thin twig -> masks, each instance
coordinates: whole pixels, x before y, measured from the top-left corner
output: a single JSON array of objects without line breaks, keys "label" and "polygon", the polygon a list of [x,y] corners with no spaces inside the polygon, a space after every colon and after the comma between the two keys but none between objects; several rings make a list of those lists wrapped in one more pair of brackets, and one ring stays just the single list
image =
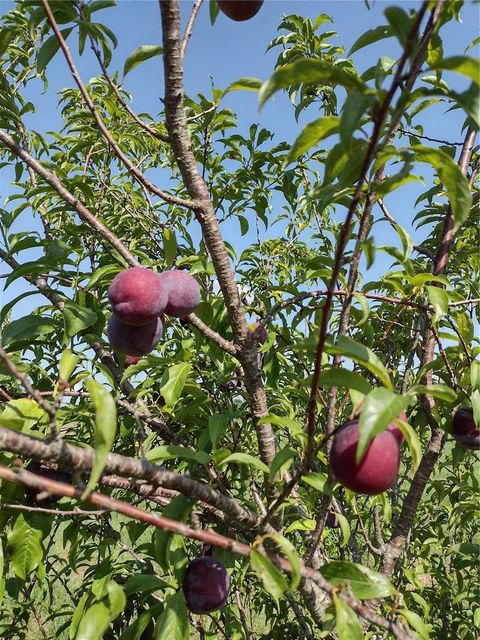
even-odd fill
[{"label": "thin twig", "polygon": [[181,55],[182,59],[184,59],[187,46],[191,36],[195,20],[199,10],[202,4],[203,0],[194,0],[194,3],[191,14],[188,21],[182,41],[181,46]]}]

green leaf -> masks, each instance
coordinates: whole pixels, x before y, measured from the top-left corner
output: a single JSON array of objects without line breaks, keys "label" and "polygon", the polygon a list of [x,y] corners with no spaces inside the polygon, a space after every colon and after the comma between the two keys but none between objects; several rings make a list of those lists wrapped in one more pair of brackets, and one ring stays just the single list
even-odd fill
[{"label": "green leaf", "polygon": [[339,118],[336,116],[326,116],[307,124],[295,141],[291,148],[284,166],[286,166],[310,149],[318,144],[318,142],[333,134],[338,132],[339,128]]},{"label": "green leaf", "polygon": [[245,464],[253,467],[268,474],[269,473],[269,469],[262,461],[255,457],[250,454],[238,452],[230,455],[222,460],[221,466],[231,463]]},{"label": "green leaf", "polygon": [[359,422],[359,431],[360,435],[356,453],[356,461],[358,465],[365,453],[372,438],[386,429],[389,424],[407,407],[411,399],[408,395],[400,396],[388,389],[384,388],[378,388],[373,390],[366,396],[364,405]]},{"label": "green leaf", "polygon": [[166,600],[164,610],[157,620],[155,628],[154,640],[188,640],[190,636],[190,628],[188,614],[186,607],[184,593],[180,590]]},{"label": "green leaf", "polygon": [[95,324],[95,322],[99,319],[96,313],[89,309],[81,306],[69,300],[65,302],[63,312],[64,316],[65,334],[65,340],[67,341],[85,329]]},{"label": "green leaf", "polygon": [[[60,45],[56,36],[52,35],[47,39],[38,52],[37,59],[37,73],[41,74],[46,68],[49,63],[53,58],[59,49]],[[72,30],[72,27],[60,31],[65,41]]]},{"label": "green leaf", "polygon": [[154,448],[147,452],[146,457],[147,460],[155,462],[163,460],[174,459],[178,458],[186,460],[193,460],[204,465],[208,465],[211,459],[211,457],[204,451],[197,451],[178,445],[161,445]]},{"label": "green leaf", "polygon": [[311,486],[320,492],[328,495],[332,495],[332,489],[330,484],[328,481],[328,475],[325,473],[314,472],[310,472],[302,477],[301,480],[307,484]]},{"label": "green leaf", "polygon": [[480,428],[480,392],[477,388],[471,395],[470,398],[472,406],[475,425]]},{"label": "green leaf", "polygon": [[74,640],[100,640],[110,625],[110,612],[106,605],[100,602],[91,606],[84,614],[79,624],[77,634]]},{"label": "green leaf", "polygon": [[215,414],[210,416],[208,422],[208,426],[209,436],[214,450],[216,449],[220,440],[225,432],[231,418],[227,415],[221,414]]},{"label": "green leaf", "polygon": [[384,13],[391,27],[391,31],[397,38],[402,46],[403,48],[406,43],[412,27],[412,23],[407,13],[399,7],[389,7],[385,9]]},{"label": "green leaf", "polygon": [[324,565],[320,568],[320,572],[324,577],[335,585],[337,585],[348,582],[354,596],[360,599],[372,599],[391,596],[395,594],[395,589],[386,576],[372,570],[360,564],[343,561],[333,561]]},{"label": "green leaf", "polygon": [[64,381],[68,381],[76,366],[79,360],[79,356],[75,354],[69,349],[65,349],[62,353],[59,364],[59,378]]},{"label": "green leaf", "polygon": [[269,534],[262,537],[262,540],[269,539],[273,540],[281,550],[281,552],[287,559],[290,563],[292,568],[291,575],[291,579],[289,589],[291,591],[295,590],[299,585],[301,580],[301,564],[299,556],[293,544],[287,539],[280,535]]},{"label": "green leaf", "polygon": [[336,628],[339,640],[362,640],[364,636],[362,632],[359,620],[355,612],[342,600],[335,595],[333,599],[335,607],[336,619]]},{"label": "green leaf", "polygon": [[163,49],[158,45],[142,45],[130,54],[125,62],[123,72],[124,77],[133,69],[143,62],[153,57],[158,56],[163,54]]},{"label": "green leaf", "polygon": [[412,464],[410,470],[412,476],[418,468],[422,457],[422,450],[420,440],[415,430],[406,422],[397,418],[394,423],[400,428],[404,436],[412,458]]},{"label": "green leaf", "polygon": [[112,621],[125,609],[127,602],[125,594],[123,588],[119,584],[112,580],[110,580],[107,586],[107,590],[110,612],[110,617]]},{"label": "green leaf", "polygon": [[262,86],[262,82],[260,79],[251,77],[243,77],[234,82],[228,86],[228,88],[224,91],[224,95],[232,91],[236,90],[240,90],[259,91]]},{"label": "green leaf", "polygon": [[382,25],[367,31],[360,36],[355,42],[352,46],[349,52],[349,56],[362,48],[380,40],[387,38],[392,36],[391,28],[387,25]]},{"label": "green leaf", "polygon": [[340,546],[344,547],[348,544],[351,534],[351,530],[349,522],[347,518],[341,513],[335,512],[335,515],[339,523],[342,535],[342,542]]},{"label": "green leaf", "polygon": [[290,466],[290,461],[297,455],[296,451],[289,447],[286,447],[278,451],[273,460],[270,467],[270,479],[273,480],[278,471],[282,469],[283,470]]},{"label": "green leaf", "polygon": [[110,264],[102,267],[96,270],[86,286],[85,289],[87,291],[94,287],[97,283],[105,277],[105,280],[110,284],[112,274],[118,274],[120,270],[118,264]]},{"label": "green leaf", "polygon": [[7,546],[10,556],[10,566],[13,570],[16,576],[22,580],[30,579],[32,574],[39,564],[43,557],[43,550],[42,546],[43,532],[41,528],[35,526],[35,521],[21,513],[16,518],[12,529],[7,532]]},{"label": "green leaf", "polygon": [[453,56],[439,61],[438,63],[431,65],[431,69],[447,70],[456,72],[467,77],[479,85],[480,77],[479,72],[480,64],[479,60],[471,57],[463,56]]},{"label": "green leaf", "polygon": [[348,93],[342,109],[340,124],[340,138],[342,145],[347,146],[349,145],[354,132],[359,124],[367,109],[371,106],[374,101],[373,96],[363,94],[357,91],[353,91]]},{"label": "green leaf", "polygon": [[320,386],[333,387],[339,387],[356,390],[365,395],[369,393],[372,389],[372,387],[368,381],[361,375],[352,371],[339,367],[322,370],[320,378]]},{"label": "green leaf", "polygon": [[6,326],[3,331],[2,340],[3,346],[6,347],[16,341],[25,340],[47,335],[58,329],[58,322],[52,318],[43,317],[36,315],[29,315],[13,321]]},{"label": "green leaf", "polygon": [[480,390],[480,362],[472,361],[470,369],[470,375],[471,385],[473,390]]},{"label": "green leaf", "polygon": [[427,627],[418,614],[410,610],[406,609],[398,609],[397,613],[403,616],[415,631],[418,633],[420,640],[430,640],[430,636]]},{"label": "green leaf", "polygon": [[163,240],[164,256],[167,267],[171,267],[175,262],[177,254],[177,242],[175,232],[172,228],[166,226],[163,230]]},{"label": "green leaf", "polygon": [[262,581],[264,589],[277,601],[285,592],[288,588],[288,584],[284,576],[278,568],[265,556],[253,548],[250,555],[250,562],[253,569],[258,576]]},{"label": "green leaf", "polygon": [[[168,571],[170,564],[170,549],[175,539],[179,537],[177,534],[173,534],[167,531],[156,529],[153,536],[154,544],[155,558],[162,568]],[[195,503],[183,495],[179,495],[172,499],[170,503],[162,509],[162,516],[179,521],[184,521],[190,515]]]},{"label": "green leaf", "polygon": [[386,158],[398,155],[407,161],[411,161],[412,156],[418,162],[424,162],[430,164],[436,171],[445,188],[451,207],[455,222],[457,228],[467,219],[470,213],[472,202],[472,197],[467,179],[451,156],[442,150],[438,148],[427,147],[422,145],[417,145],[413,147],[392,150],[391,147],[380,153],[376,162],[381,164],[385,162]]},{"label": "green leaf", "polygon": [[116,434],[116,420],[117,418],[115,401],[106,388],[100,383],[92,379],[87,379],[85,383],[95,408],[95,457],[87,486],[82,497],[83,498],[94,489],[99,478],[103,471],[107,457],[111,450]]},{"label": "green leaf", "polygon": [[435,286],[426,286],[427,293],[429,300],[430,304],[434,307],[434,315],[432,319],[433,322],[436,323],[448,312],[449,298],[448,294],[445,290]]},{"label": "green leaf", "polygon": [[263,83],[259,97],[261,107],[277,90],[288,88],[292,86],[298,87],[302,84],[322,84],[326,82],[331,82],[334,86],[340,85],[346,88],[361,91],[365,91],[366,87],[361,79],[353,73],[345,71],[343,68],[328,61],[321,60],[310,58],[304,58],[276,69],[276,70],[269,80]]},{"label": "green leaf", "polygon": [[0,415],[0,425],[16,431],[25,431],[30,429],[36,424],[42,421],[48,422],[48,416],[44,410],[38,406],[34,400],[25,398],[9,400],[5,405]]},{"label": "green leaf", "polygon": [[331,354],[337,354],[347,356],[366,368],[373,374],[388,388],[392,388],[390,377],[385,367],[378,357],[367,347],[348,337],[343,336],[339,338],[335,344],[328,340],[326,346],[326,351]]},{"label": "green leaf", "polygon": [[443,401],[450,403],[454,403],[457,398],[456,392],[445,384],[441,384],[425,385],[418,384],[411,387],[408,391],[409,394],[428,394]]},{"label": "green leaf", "polygon": [[160,392],[165,401],[166,406],[173,407],[179,399],[181,395],[192,366],[187,363],[181,363],[168,368],[164,373],[160,382]]}]

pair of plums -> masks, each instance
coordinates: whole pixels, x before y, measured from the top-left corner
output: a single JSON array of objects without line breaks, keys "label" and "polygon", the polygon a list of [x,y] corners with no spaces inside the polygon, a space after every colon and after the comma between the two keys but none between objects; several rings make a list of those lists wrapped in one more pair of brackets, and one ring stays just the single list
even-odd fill
[{"label": "pair of plums", "polygon": [[160,273],[141,267],[133,267],[120,272],[113,280],[107,293],[113,312],[107,326],[108,339],[113,349],[132,357],[140,357],[149,353],[159,341],[163,332],[163,314],[179,318],[184,318],[194,311],[200,302],[200,288],[196,280],[188,272],[180,270],[171,270]]}]

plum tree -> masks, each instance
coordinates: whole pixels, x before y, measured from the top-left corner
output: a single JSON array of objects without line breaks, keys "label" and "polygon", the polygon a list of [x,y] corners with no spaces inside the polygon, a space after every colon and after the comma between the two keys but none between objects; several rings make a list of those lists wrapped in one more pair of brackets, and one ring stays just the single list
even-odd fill
[{"label": "plum tree", "polygon": [[[27,470],[46,479],[53,480],[69,484],[71,483],[71,477],[69,473],[63,471],[50,469],[49,467],[35,461],[31,461],[26,468]],[[25,493],[33,503],[43,506],[55,503],[60,499],[60,496],[54,495],[49,495],[39,499],[39,495],[43,494],[41,490],[31,487],[25,487]]]},{"label": "plum tree", "polygon": [[453,418],[452,429],[455,440],[463,447],[471,449],[480,449],[480,430],[478,430],[474,420],[472,408],[464,407],[456,411]]},{"label": "plum tree", "polygon": [[161,318],[157,317],[148,324],[139,326],[133,326],[122,323],[113,313],[108,321],[107,331],[109,342],[112,348],[129,356],[143,356],[149,353],[153,349],[160,339],[163,332],[163,324]]},{"label": "plum tree", "polygon": [[202,556],[195,559],[188,565],[183,582],[183,591],[185,595],[187,607],[193,613],[208,613],[220,609],[225,603],[227,599],[229,590],[229,577],[224,567],[219,561],[212,557],[208,556]]},{"label": "plum tree", "polygon": [[248,20],[257,14],[263,4],[263,0],[218,0],[218,4],[221,11],[229,18],[236,21],[243,21]]},{"label": "plum tree", "polygon": [[125,324],[135,326],[147,325],[164,312],[167,302],[167,294],[164,281],[160,278],[160,274],[148,269],[140,267],[134,267],[125,270],[116,275],[109,288],[108,295],[113,312],[120,321]]},{"label": "plum tree", "polygon": [[200,288],[197,281],[188,272],[181,270],[171,270],[159,274],[163,286],[167,292],[167,299],[165,309],[166,314],[174,317],[183,318],[193,312],[200,302]]},{"label": "plum tree", "polygon": [[375,495],[381,493],[390,487],[394,482],[397,476],[400,462],[400,445],[395,435],[389,429],[373,437],[360,463],[356,463],[355,459],[360,433],[357,419],[341,426],[334,436],[330,456],[330,467],[337,481],[353,491],[360,494]]}]

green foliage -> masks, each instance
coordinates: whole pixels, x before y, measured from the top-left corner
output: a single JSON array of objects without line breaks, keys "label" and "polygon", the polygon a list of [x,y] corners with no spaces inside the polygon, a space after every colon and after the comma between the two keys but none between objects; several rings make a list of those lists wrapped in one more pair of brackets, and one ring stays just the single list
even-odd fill
[{"label": "green foliage", "polygon": [[[476,601],[478,553],[478,454],[462,448],[451,439],[451,415],[458,406],[472,406],[477,423],[480,418],[480,346],[478,340],[480,270],[476,142],[466,177],[458,165],[460,141],[468,128],[478,129],[478,61],[457,35],[462,2],[445,2],[411,91],[397,90],[387,110],[347,235],[332,303],[317,395],[314,463],[308,471],[302,467],[313,364],[338,240],[399,60],[418,13],[406,6],[384,6],[382,24],[356,35],[348,55],[328,16],[285,15],[274,38],[265,48],[276,55],[269,78],[242,77],[221,89],[212,78],[208,92],[185,96],[188,129],[195,158],[210,195],[249,322],[265,318],[269,339],[257,350],[262,374],[247,386],[239,361],[190,323],[171,318],[157,349],[127,369],[123,356],[108,353],[105,325],[109,315],[107,289],[114,276],[127,266],[124,257],[84,221],[50,184],[26,170],[26,165],[0,142],[0,166],[11,183],[0,209],[0,243],[6,299],[0,312],[2,346],[29,383],[56,409],[56,435],[61,440],[95,452],[91,474],[75,473],[72,482],[86,492],[97,490],[195,528],[209,529],[252,545],[250,560],[216,549],[231,578],[230,596],[222,611],[200,618],[187,612],[181,586],[186,564],[203,551],[198,543],[111,512],[98,513],[84,503],[81,513],[62,517],[34,512],[21,486],[3,482],[0,489],[0,637],[39,640],[38,619],[48,637],[71,640],[224,637],[241,640],[248,636],[270,640],[306,637],[292,603],[294,598],[314,636],[356,640],[364,634],[357,615],[338,594],[350,593],[389,618],[393,613],[420,638],[474,640],[480,627],[480,610]],[[44,166],[125,245],[141,265],[157,270],[187,268],[203,288],[197,317],[228,341],[235,342],[214,259],[199,235],[197,213],[146,192],[112,151],[71,80],[56,95],[48,84],[60,48],[39,1],[19,0],[11,11],[4,7],[0,31],[0,126]],[[333,482],[328,466],[327,407],[335,396],[335,427],[360,414],[360,458],[369,441],[406,409],[409,423],[397,422],[405,438],[398,481],[387,493],[374,497],[356,496]],[[179,198],[190,197],[166,134],[163,102],[138,116],[159,136],[152,135],[125,109],[100,67],[84,78],[89,95],[115,141],[133,165]],[[102,475],[109,452],[143,460],[145,469],[191,477],[260,517],[293,474],[302,473],[297,489],[282,502],[279,534],[264,535],[188,495],[161,488],[153,498],[103,483]],[[49,2],[78,67],[98,57],[125,103],[136,105],[122,83],[145,60],[160,69],[164,55],[160,45],[143,45],[113,64],[116,35],[103,23],[118,10],[113,1]],[[390,579],[381,574],[382,544],[390,540],[422,456],[429,446],[432,423],[440,426],[446,443],[418,505],[407,549]],[[331,500],[340,526],[319,532],[320,573],[337,587],[332,606],[324,602],[322,629],[316,629],[302,595],[299,566],[326,500]],[[50,419],[7,368],[0,364],[0,427],[51,441]],[[237,91],[257,91],[260,105],[287,94],[294,134],[287,144],[280,120],[274,131],[236,118]],[[431,139],[430,118],[436,118],[464,120],[454,141]],[[39,83],[59,108],[49,131],[35,129],[40,108]],[[270,465],[263,460],[257,433],[271,424],[278,447]],[[431,269],[448,219],[447,270],[435,275]],[[348,322],[339,334],[352,270],[359,269]],[[252,413],[252,398],[263,384],[268,407]],[[288,558],[293,572],[282,572],[270,558],[273,552]],[[364,233],[359,234],[359,220],[368,201],[373,204]],[[78,502],[63,498],[54,508],[71,512]],[[402,83],[420,44],[414,37]],[[428,336],[434,336],[432,361],[424,361]],[[13,466],[17,456],[4,450],[0,464]],[[208,2],[215,36],[218,3]],[[352,3],[352,18],[366,6]],[[165,426],[174,436],[164,440]]]}]

